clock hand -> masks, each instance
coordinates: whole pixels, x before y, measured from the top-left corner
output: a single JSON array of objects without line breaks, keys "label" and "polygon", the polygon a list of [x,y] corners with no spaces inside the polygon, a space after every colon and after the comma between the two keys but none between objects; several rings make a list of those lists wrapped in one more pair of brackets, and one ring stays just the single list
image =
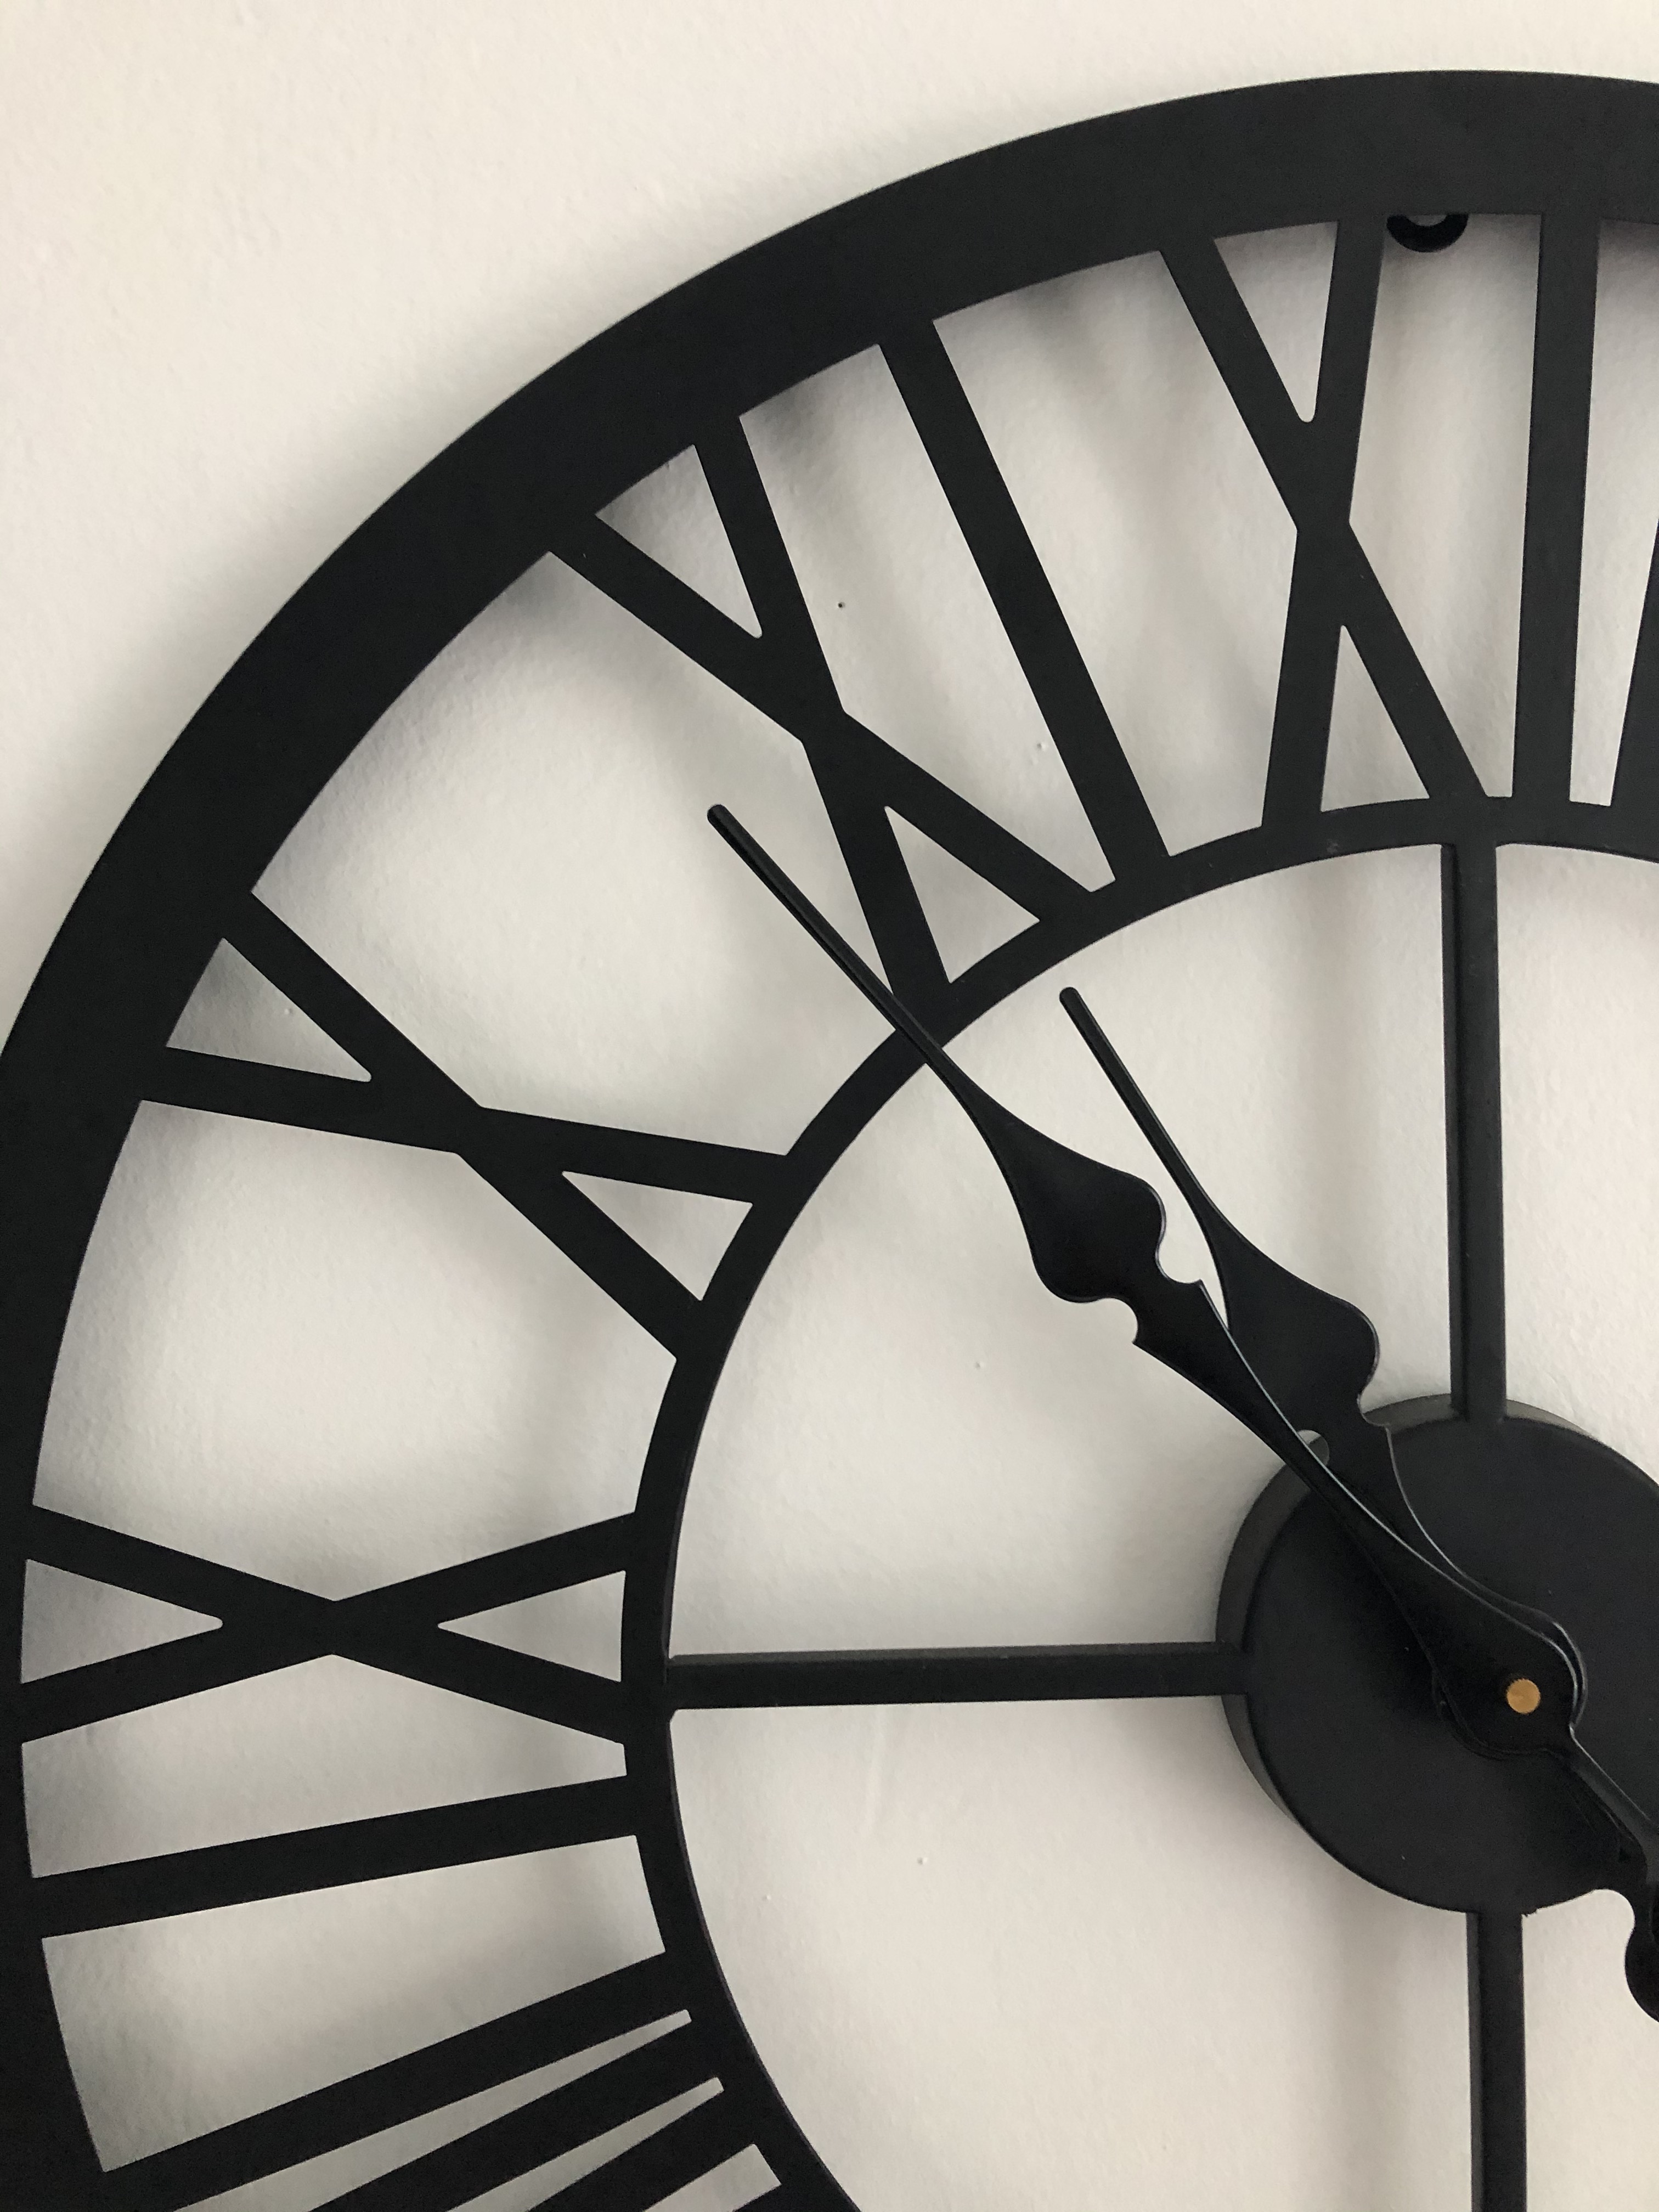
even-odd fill
[{"label": "clock hand", "polygon": [[[1061,991],[1060,1002],[1200,1224],[1221,1279],[1229,1330],[1259,1376],[1300,1430],[1316,1430],[1327,1439],[1334,1462],[1401,1536],[1456,1569],[1418,1516],[1401,1484],[1389,1431],[1366,1418],[1357,1401],[1376,1365],[1377,1343],[1373,1326],[1359,1310],[1293,1275],[1243,1237],[1210,1199],[1076,989]],[[1583,1790],[1593,1798],[1622,1837],[1626,1876],[1623,1887],[1635,1916],[1626,1955],[1626,1981],[1645,2011],[1659,2019],[1659,1826],[1587,1751],[1577,1735],[1576,1712],[1553,1750]],[[1546,1633],[1560,1634],[1542,1615],[1532,1616]]]},{"label": "clock hand", "polygon": [[857,988],[914,1047],[967,1113],[995,1159],[1015,1203],[1040,1280],[1055,1295],[1075,1303],[1117,1297],[1131,1306],[1138,1322],[1136,1342],[1231,1409],[1248,1425],[1261,1418],[1285,1424],[1231,1340],[1202,1285],[1170,1279],[1157,1261],[1165,1217],[1158,1194],[1141,1179],[1086,1158],[1022,1121],[973,1081],[724,807],[710,809],[710,823]]},{"label": "clock hand", "polygon": [[1327,1440],[1332,1462],[1407,1540],[1439,1552],[1402,1490],[1388,1431],[1364,1416],[1358,1400],[1376,1370],[1379,1347],[1374,1327],[1360,1310],[1294,1275],[1243,1236],[1213,1203],[1184,1159],[1079,994],[1071,987],[1060,992],[1060,1002],[1195,1218],[1215,1262],[1223,1292],[1228,1329],[1257,1375],[1299,1431],[1315,1431]]},{"label": "clock hand", "polygon": [[[1013,1115],[972,1080],[726,809],[713,808],[710,823],[857,988],[910,1042],[967,1112],[997,1162],[1019,1214],[1039,1278],[1056,1295],[1078,1302],[1120,1297],[1136,1316],[1136,1343],[1210,1395],[1294,1468],[1361,1549],[1425,1651],[1455,1722],[1485,1752],[1555,1754],[1623,1838],[1634,1923],[1626,1956],[1626,1982],[1643,2008],[1659,2019],[1659,1828],[1584,1749],[1575,1730],[1584,1693],[1580,1669],[1565,1634],[1547,1616],[1496,1595],[1463,1573],[1425,1530],[1401,1486],[1387,1431],[1364,1419],[1357,1400],[1376,1364],[1376,1332],[1359,1310],[1299,1279],[1243,1238],[1209,1199],[1079,996],[1067,990],[1061,1001],[1198,1219],[1220,1274],[1228,1318],[1224,1323],[1202,1285],[1170,1279],[1157,1258],[1165,1221],[1161,1200],[1143,1180],[1076,1154]],[[1522,1681],[1535,1686],[1539,1702],[1530,1713],[1508,1705],[1505,1690]],[[1327,1468],[1297,1431],[1322,1433],[1332,1451]]]},{"label": "clock hand", "polygon": [[1632,1907],[1633,1923],[1624,1958],[1627,1987],[1645,2012],[1659,2020],[1659,1826],[1584,1747],[1573,1724],[1569,1726],[1567,1747],[1559,1756],[1581,1789],[1597,1803],[1620,1836],[1626,1878],[1620,1887]]},{"label": "clock hand", "polygon": [[[1039,1279],[1054,1294],[1075,1303],[1120,1298],[1136,1317],[1136,1344],[1209,1395],[1292,1467],[1359,1546],[1424,1648],[1452,1713],[1472,1741],[1490,1752],[1566,1751],[1583,1692],[1578,1667],[1565,1638],[1553,1623],[1481,1588],[1419,1535],[1396,1526],[1314,1453],[1246,1357],[1201,1285],[1170,1279],[1158,1261],[1165,1219],[1161,1199],[1142,1179],[1085,1158],[1022,1121],[974,1082],[723,806],[708,813],[716,830],[858,988],[911,1043],[966,1111],[995,1159],[1018,1210]],[[1538,1686],[1538,1705],[1524,1715],[1505,1704],[1505,1685],[1520,1678]]]},{"label": "clock hand", "polygon": [[[1077,993],[1065,992],[1061,1001],[1198,1218],[1220,1273],[1229,1317],[1224,1322],[1202,1285],[1171,1279],[1158,1260],[1164,1226],[1163,1201],[1145,1181],[1078,1154],[1018,1119],[972,1080],[726,809],[713,807],[709,822],[865,996],[914,1047],[966,1111],[993,1155],[1014,1200],[1039,1278],[1053,1293],[1076,1303],[1121,1298],[1137,1320],[1135,1343],[1204,1390],[1291,1465],[1362,1551],[1425,1653],[1453,1719],[1473,1744],[1488,1754],[1554,1754],[1622,1838],[1634,1923],[1625,1956],[1627,1983],[1643,2009],[1659,2019],[1659,1827],[1585,1750],[1575,1730],[1584,1698],[1582,1673],[1568,1638],[1549,1617],[1496,1595],[1464,1573],[1427,1534],[1401,1487],[1387,1431],[1365,1419],[1357,1401],[1376,1363],[1376,1332],[1359,1310],[1291,1274],[1243,1237],[1208,1198]],[[1317,1429],[1332,1449],[1329,1467],[1311,1450],[1298,1428]]]}]

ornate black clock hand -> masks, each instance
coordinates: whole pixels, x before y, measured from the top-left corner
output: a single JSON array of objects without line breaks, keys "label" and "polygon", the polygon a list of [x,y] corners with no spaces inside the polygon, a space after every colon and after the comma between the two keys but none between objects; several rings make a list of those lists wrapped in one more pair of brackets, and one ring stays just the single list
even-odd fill
[{"label": "ornate black clock hand", "polygon": [[1565,1747],[1558,1753],[1580,1788],[1595,1802],[1620,1836],[1626,1878],[1620,1887],[1632,1908],[1633,1923],[1624,1959],[1627,1986],[1646,2013],[1659,2020],[1659,1826],[1584,1747],[1570,1723]]},{"label": "ornate black clock hand", "polygon": [[[1323,1434],[1343,1475],[1403,1537],[1457,1570],[1419,1518],[1401,1485],[1389,1431],[1367,1419],[1357,1401],[1375,1369],[1378,1346],[1373,1326],[1359,1310],[1295,1276],[1246,1239],[1213,1204],[1079,993],[1070,987],[1060,993],[1060,1002],[1200,1224],[1220,1277],[1230,1332],[1265,1384],[1298,1427]],[[1553,1751],[1621,1834],[1634,1923],[1626,1954],[1626,1980],[1645,2011],[1659,2018],[1659,1826],[1583,1747],[1576,1733],[1576,1711]]]},{"label": "ornate black clock hand", "polygon": [[[1247,1358],[1201,1285],[1170,1279],[1158,1259],[1165,1220],[1161,1199],[1142,1179],[1087,1158],[1024,1123],[969,1079],[726,808],[710,809],[709,821],[863,994],[915,1047],[969,1115],[996,1161],[1016,1205],[1039,1278],[1054,1294],[1077,1303],[1120,1298],[1136,1316],[1136,1344],[1205,1391],[1293,1467],[1364,1553],[1425,1649],[1453,1713],[1473,1741],[1491,1752],[1567,1751],[1583,1686],[1569,1643],[1553,1624],[1480,1588],[1425,1540],[1401,1500],[1409,1526],[1397,1527],[1312,1450]],[[1536,1686],[1539,1702],[1524,1714],[1505,1703],[1505,1686],[1520,1677]]]},{"label": "ornate black clock hand", "polygon": [[1218,1208],[1196,1177],[1077,990],[1061,991],[1060,1002],[1194,1216],[1217,1267],[1230,1334],[1280,1407],[1301,1431],[1316,1431],[1327,1440],[1333,1465],[1407,1541],[1439,1552],[1401,1488],[1388,1431],[1364,1416],[1358,1401],[1376,1370],[1379,1348],[1374,1327],[1359,1309],[1298,1278],[1244,1237]]},{"label": "ornate black clock hand", "polygon": [[[1493,1754],[1553,1753],[1620,1832],[1635,1921],[1626,1954],[1626,1981],[1643,2008],[1659,2018],[1659,1828],[1586,1752],[1574,1732],[1583,1695],[1583,1675],[1566,1636],[1551,1620],[1489,1591],[1462,1571],[1430,1538],[1401,1489],[1387,1433],[1365,1419],[1356,1402],[1376,1362],[1376,1332],[1358,1310],[1293,1276],[1244,1239],[1211,1202],[1078,994],[1065,994],[1066,1009],[1194,1210],[1218,1263],[1231,1328],[1201,1285],[1169,1278],[1158,1261],[1165,1217],[1158,1194],[1140,1178],[1085,1158],[1022,1121],[973,1081],[725,808],[714,807],[710,823],[859,989],[911,1043],[966,1111],[991,1152],[1015,1202],[1039,1278],[1053,1293],[1074,1302],[1120,1298],[1136,1316],[1136,1344],[1206,1391],[1293,1467],[1364,1554],[1425,1651],[1454,1719],[1477,1747]],[[1317,1428],[1333,1450],[1328,1467],[1298,1431]]]}]

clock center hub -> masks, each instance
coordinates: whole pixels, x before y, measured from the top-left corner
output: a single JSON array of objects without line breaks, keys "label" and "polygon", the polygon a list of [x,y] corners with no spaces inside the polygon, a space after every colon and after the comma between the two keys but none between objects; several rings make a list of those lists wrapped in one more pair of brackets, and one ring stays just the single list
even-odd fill
[{"label": "clock center hub", "polygon": [[[1476,1752],[1440,1711],[1428,1664],[1382,1587],[1331,1516],[1287,1469],[1268,1482],[1240,1530],[1224,1579],[1218,1634],[1249,1653],[1250,1690],[1225,1701],[1235,1739],[1262,1785],[1327,1850],[1369,1881],[1424,1905],[1460,1911],[1528,1911],[1615,1882],[1619,1844],[1613,1831],[1549,1756],[1495,1758]],[[1419,1401],[1384,1411],[1405,1491],[1434,1537],[1459,1565],[1499,1595],[1547,1613],[1571,1636],[1585,1668],[1587,1695],[1578,1732],[1586,1747],[1645,1805],[1659,1805],[1659,1486],[1603,1444],[1528,1408],[1480,1427],[1452,1417],[1446,1401]],[[1515,1677],[1503,1692],[1513,1712],[1534,1710],[1540,1692],[1526,1677]]]}]

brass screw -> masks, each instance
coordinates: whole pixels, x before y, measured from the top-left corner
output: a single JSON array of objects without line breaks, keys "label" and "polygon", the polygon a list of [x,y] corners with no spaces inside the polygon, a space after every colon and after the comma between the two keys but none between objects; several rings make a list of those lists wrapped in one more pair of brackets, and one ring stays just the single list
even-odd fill
[{"label": "brass screw", "polygon": [[1542,1701],[1542,1695],[1538,1685],[1531,1679],[1523,1675],[1512,1679],[1507,1685],[1504,1692],[1505,1702],[1512,1711],[1522,1716],[1529,1716],[1538,1710]]}]

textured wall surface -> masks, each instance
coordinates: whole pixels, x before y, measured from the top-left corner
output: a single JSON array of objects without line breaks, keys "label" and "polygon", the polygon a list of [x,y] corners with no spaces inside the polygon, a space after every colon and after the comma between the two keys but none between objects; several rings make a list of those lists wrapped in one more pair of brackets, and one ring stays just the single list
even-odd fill
[{"label": "textured wall surface", "polygon": [[[239,650],[341,538],[433,453],[543,366],[670,285],[811,211],[956,154],[1079,117],[1227,85],[1377,68],[1517,67],[1659,79],[1659,21],[1630,4],[1162,5],[477,0],[10,2],[0,14],[0,438],[6,650],[0,661],[0,1023],[11,1018],[81,880],[169,740]],[[685,1815],[710,1923],[761,2051],[823,2155],[866,2212],[1018,2212],[1059,2204],[1276,2212],[1425,2212],[1468,2201],[1462,1923],[1364,1889],[1262,1796],[1207,1704],[688,1717],[678,1729]],[[526,575],[423,675],[303,819],[264,882],[269,902],[451,1071],[491,1103],[780,1149],[879,1035],[874,1018],[738,875],[702,813],[728,799],[849,928],[858,921],[796,751],[550,562]],[[316,1590],[342,1595],[627,1508],[666,1357],[454,1159],[146,1108],[88,1255],[58,1381],[40,1484],[47,1503]],[[1121,1310],[1057,1310],[1032,1281],[1005,1198],[954,1108],[912,1083],[850,1151],[784,1248],[719,1389],[688,1512],[676,1635],[682,1649],[1200,1638],[1265,1452],[1130,1345]],[[1339,861],[1198,900],[1069,963],[1212,1189],[1253,1236],[1372,1314],[1384,1344],[1377,1402],[1446,1387],[1437,891],[1431,854]],[[1133,263],[954,318],[945,337],[1172,846],[1255,820],[1293,540],[1290,525],[1162,272]],[[100,2154],[131,2159],[640,1955],[651,1934],[638,1867],[617,1844],[59,1940],[52,1974]],[[1503,869],[1512,1389],[1659,1468],[1659,1393],[1649,1332],[1659,888],[1636,864],[1515,854]],[[861,360],[757,415],[753,444],[848,704],[1065,866],[1101,863],[885,372]],[[30,1831],[42,1872],[614,1771],[610,1748],[336,1660],[32,1747]],[[1388,264],[1356,497],[1356,523],[1490,788],[1508,779],[1536,231],[1480,218],[1454,255]],[[1659,2034],[1623,1992],[1624,1907],[1602,1896],[1538,1918],[1528,1929],[1536,2203],[1569,2212],[1650,2199]],[[1659,248],[1621,232],[1603,252],[1575,791],[1605,797],[1659,502]],[[1018,994],[963,1040],[967,1065],[1056,1134],[1135,1165],[1146,1158],[1054,1005],[1054,976]],[[1229,244],[1229,262],[1295,397],[1310,394],[1331,240],[1314,231]],[[34,1675],[200,1624],[40,1568],[30,1571],[23,1664]],[[332,1072],[340,1054],[228,951],[204,975],[178,1042]],[[743,605],[699,473],[682,461],[630,493],[613,519],[719,602]],[[301,2212],[544,2084],[540,2077],[230,2199],[242,2212]],[[1350,803],[1411,790],[1411,773],[1356,662],[1343,665],[1328,796]],[[476,1624],[496,1640],[603,1669],[616,1663],[615,1589],[601,1584]],[[694,1289],[725,1249],[732,1210],[614,1187],[599,1196]],[[959,965],[1012,926],[935,850],[915,851],[917,882]],[[700,2184],[684,2212],[718,2212],[757,2186],[747,2166]],[[528,2212],[565,2169],[478,2200]],[[1196,1270],[1196,1231],[1177,1212],[1170,1249]]]}]

